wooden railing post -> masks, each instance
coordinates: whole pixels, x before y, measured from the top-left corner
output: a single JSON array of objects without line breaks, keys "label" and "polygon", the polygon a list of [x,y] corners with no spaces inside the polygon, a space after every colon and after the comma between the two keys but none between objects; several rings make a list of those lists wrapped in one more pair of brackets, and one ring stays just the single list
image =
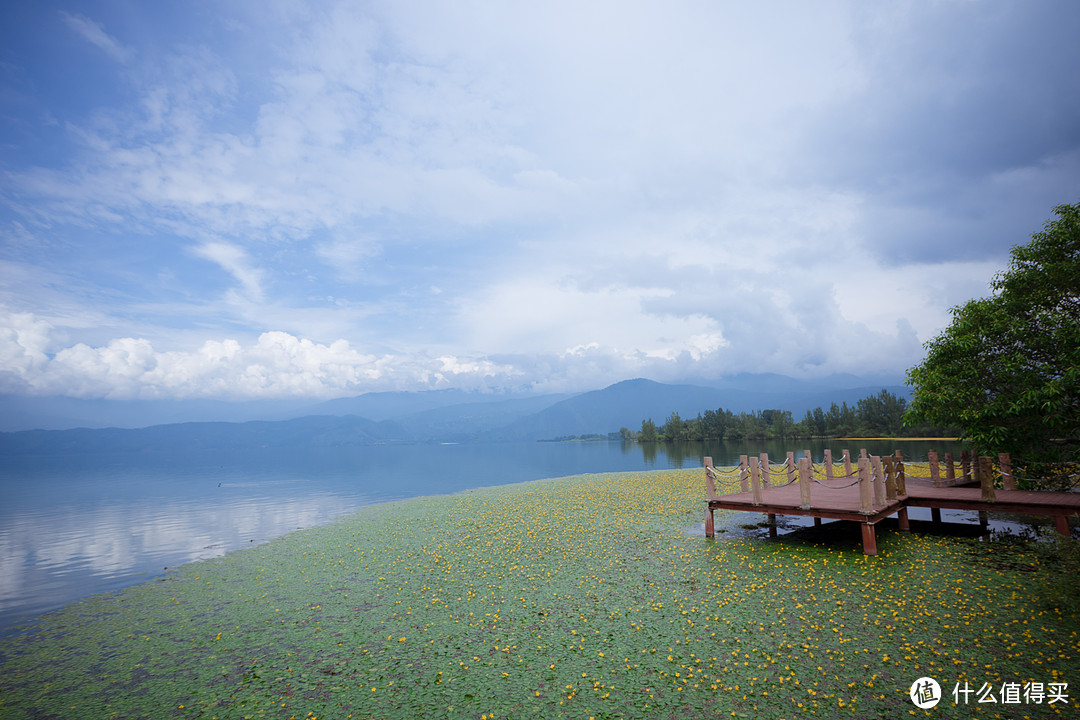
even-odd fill
[{"label": "wooden railing post", "polygon": [[996,502],[996,493],[993,485],[992,462],[992,458],[981,456],[977,458],[978,478],[980,483],[981,493],[981,500],[989,502]]},{"label": "wooden railing post", "polygon": [[869,456],[873,477],[873,502],[876,507],[884,506],[885,504],[883,475],[880,457],[876,456]]},{"label": "wooden railing post", "polygon": [[872,497],[869,463],[865,458],[859,458],[858,463],[859,493],[860,495],[860,513],[865,514],[873,514],[871,495]]},{"label": "wooden railing post", "polygon": [[750,489],[748,483],[749,475],[747,455],[740,455],[740,472],[739,476],[741,492],[746,492]]},{"label": "wooden railing post", "polygon": [[902,451],[897,450],[894,452],[896,472],[897,492],[899,496],[906,496],[906,477]]},{"label": "wooden railing post", "polygon": [[893,457],[891,456],[886,456],[881,459],[883,465],[885,476],[886,496],[889,501],[894,501],[897,497],[897,489]]},{"label": "wooden railing post", "polygon": [[964,483],[971,481],[971,458],[968,450],[964,450],[961,454],[960,465],[961,463],[961,478]]},{"label": "wooden railing post", "polygon": [[827,482],[833,478],[833,462],[831,449],[824,449],[824,461],[826,478]]},{"label": "wooden railing post", "polygon": [[715,479],[715,471],[712,458],[707,455],[704,459],[704,461],[707,495],[708,499],[714,499],[718,497],[716,491],[714,479]]},{"label": "wooden railing post", "polygon": [[752,503],[755,505],[762,505],[762,493],[759,463],[759,458],[750,456],[749,461],[749,465],[751,482],[752,496]]},{"label": "wooden railing post", "polygon": [[767,453],[761,453],[759,456],[761,465],[762,475],[762,487],[763,491],[771,487],[771,476],[769,459]]},{"label": "wooden railing post", "polygon": [[715,537],[715,527],[714,510],[708,502],[716,497],[716,492],[713,477],[713,461],[711,457],[705,456],[704,461],[706,476],[707,497],[705,523],[705,533],[706,537]]},{"label": "wooden railing post", "polygon": [[796,479],[796,471],[794,457],[794,452],[790,451],[786,453],[787,477],[787,483],[792,484]]},{"label": "wooden railing post", "polygon": [[933,487],[941,487],[942,485],[940,475],[939,462],[938,453],[934,450],[929,450],[928,456],[930,479]]},{"label": "wooden railing post", "polygon": [[955,485],[955,474],[954,455],[950,452],[945,452],[945,480],[948,485]]},{"label": "wooden railing post", "polygon": [[1009,453],[999,453],[998,457],[1003,481],[1003,488],[1006,490],[1016,490],[1015,479],[1012,472],[1011,463],[1011,458]]},{"label": "wooden railing post", "polygon": [[811,506],[811,494],[812,471],[811,462],[809,457],[804,457],[799,459],[798,464],[798,480],[800,488],[801,508],[807,511]]},{"label": "wooden railing post", "polygon": [[845,475],[850,477],[852,473],[852,462],[849,449],[843,449],[842,452],[844,461],[845,471]]}]

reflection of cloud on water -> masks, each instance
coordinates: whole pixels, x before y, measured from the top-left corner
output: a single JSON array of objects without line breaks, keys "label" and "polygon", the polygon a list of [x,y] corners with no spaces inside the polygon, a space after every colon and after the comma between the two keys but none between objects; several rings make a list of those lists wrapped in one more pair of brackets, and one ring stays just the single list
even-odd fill
[{"label": "reflection of cloud on water", "polygon": [[46,515],[21,515],[6,518],[0,529],[0,611],[40,603],[48,593],[48,607],[118,586],[117,578],[143,573],[159,573],[166,567],[218,556],[256,541],[278,536],[299,528],[315,525],[363,503],[354,498],[345,499],[328,493],[303,497],[224,498],[213,494],[204,502],[180,501],[161,503],[140,502],[129,505],[85,509],[73,506],[57,506]]}]

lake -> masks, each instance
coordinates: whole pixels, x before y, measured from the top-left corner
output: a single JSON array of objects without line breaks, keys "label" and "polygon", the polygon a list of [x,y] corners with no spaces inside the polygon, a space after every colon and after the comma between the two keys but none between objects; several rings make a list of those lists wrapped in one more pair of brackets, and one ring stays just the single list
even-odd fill
[{"label": "lake", "polygon": [[910,460],[925,459],[928,449],[959,452],[959,444],[944,442],[883,441],[785,442],[646,444],[611,442],[525,442],[521,443],[373,445],[286,451],[273,449],[164,454],[128,453],[2,457],[0,468],[0,633],[10,632],[13,625],[83,597],[132,585],[188,562],[213,557],[302,528],[313,526],[372,503],[566,475],[691,467],[700,467],[706,454],[719,466],[738,464],[738,455],[768,452],[775,463],[789,450],[809,449],[817,462],[827,446],[838,456],[841,448],[867,448],[871,454],[887,454],[899,447]]}]

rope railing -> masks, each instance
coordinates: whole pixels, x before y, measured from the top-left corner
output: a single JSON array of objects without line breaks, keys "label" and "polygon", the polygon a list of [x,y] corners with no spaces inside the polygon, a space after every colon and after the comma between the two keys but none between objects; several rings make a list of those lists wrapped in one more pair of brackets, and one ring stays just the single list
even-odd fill
[{"label": "rope railing", "polygon": [[741,485],[741,481],[737,478],[729,480],[723,480],[717,477],[713,479],[716,480],[718,485],[725,487]]},{"label": "rope railing", "polygon": [[[856,472],[856,479],[850,483],[845,485],[835,486],[829,485],[815,477],[812,477],[811,480],[816,483],[825,487],[829,489],[845,489],[854,485],[858,484],[860,482],[860,478],[858,478]],[[837,479],[834,475],[833,479]],[[843,476],[846,477],[852,477],[850,476]]]},{"label": "rope railing", "polygon": [[[994,502],[996,490],[1017,490],[1016,478],[1020,477],[1024,486],[1045,489],[1072,490],[1080,486],[1080,464],[1045,464],[1023,463],[1015,470],[1008,454],[1002,453],[996,458],[974,456],[968,451],[960,452],[958,459],[948,452],[940,459],[936,451],[930,449],[927,461],[905,461],[898,450],[895,456],[874,457],[861,450],[857,467],[847,449],[835,461],[830,450],[826,450],[824,463],[811,463],[807,451],[798,460],[800,468],[805,464],[805,479],[828,489],[843,490],[863,481],[862,462],[867,461],[873,484],[875,501],[887,496],[890,500],[898,494],[906,495],[905,478],[929,482],[936,487],[977,484],[982,488],[983,500]],[[786,461],[772,463],[766,453],[756,456],[740,456],[741,463],[738,467],[708,468],[714,491],[719,490],[726,494],[736,492],[754,492],[755,502],[760,502],[761,493],[799,483],[803,470],[796,471],[794,453],[789,453]]]},{"label": "rope railing", "polygon": [[1041,489],[1048,489],[1067,492],[1071,492],[1080,487],[1080,463],[1028,462],[1019,462],[1015,470],[1015,475],[1021,479],[1027,485]]},{"label": "rope railing", "polygon": [[904,466],[906,472],[909,477],[930,478],[930,466],[928,462],[915,462],[905,461]]},{"label": "rope railing", "polygon": [[812,465],[815,476],[819,475],[825,478],[838,478],[855,477],[859,474],[857,470],[853,469],[850,473],[838,474],[834,471],[830,474],[826,466],[818,464]]},{"label": "rope railing", "polygon": [[777,488],[784,487],[798,482],[797,478],[792,478],[794,479],[787,480],[783,483],[770,485],[770,487]]},{"label": "rope railing", "polygon": [[738,478],[741,468],[737,465],[733,465],[729,467],[714,467],[711,465],[705,468],[706,471],[712,473],[714,477],[718,477],[721,475],[733,475]]},{"label": "rope railing", "polygon": [[775,463],[770,461],[767,454],[740,456],[740,466],[715,469],[710,458],[706,458],[706,482],[709,499],[717,498],[721,495],[750,493],[752,505],[765,505],[767,493],[798,484],[803,508],[810,509],[810,487],[813,483],[830,490],[843,490],[859,484],[860,513],[872,514],[896,499],[898,495],[906,495],[904,464],[899,452],[884,459],[869,455],[862,449],[856,464],[848,450],[844,450],[837,462],[842,464],[842,469],[834,465],[831,451],[825,450],[825,463],[813,464],[808,451],[804,451],[796,464],[794,453],[789,452],[784,462]]}]

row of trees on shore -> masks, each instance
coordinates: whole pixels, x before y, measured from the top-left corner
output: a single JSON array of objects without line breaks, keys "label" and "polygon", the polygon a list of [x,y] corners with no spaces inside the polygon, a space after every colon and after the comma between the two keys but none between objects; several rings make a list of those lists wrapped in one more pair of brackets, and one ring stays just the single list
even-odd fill
[{"label": "row of trees on shore", "polygon": [[671,413],[663,424],[658,426],[651,418],[642,421],[640,432],[623,427],[619,432],[622,439],[644,442],[675,442],[679,441],[851,437],[903,437],[952,435],[956,432],[949,428],[936,428],[925,425],[905,428],[904,415],[907,409],[907,400],[883,389],[879,394],[860,399],[854,406],[832,403],[828,410],[819,407],[807,411],[801,420],[795,421],[791,411],[771,409],[736,413],[726,409],[708,410],[694,418],[684,419],[676,412]]}]

